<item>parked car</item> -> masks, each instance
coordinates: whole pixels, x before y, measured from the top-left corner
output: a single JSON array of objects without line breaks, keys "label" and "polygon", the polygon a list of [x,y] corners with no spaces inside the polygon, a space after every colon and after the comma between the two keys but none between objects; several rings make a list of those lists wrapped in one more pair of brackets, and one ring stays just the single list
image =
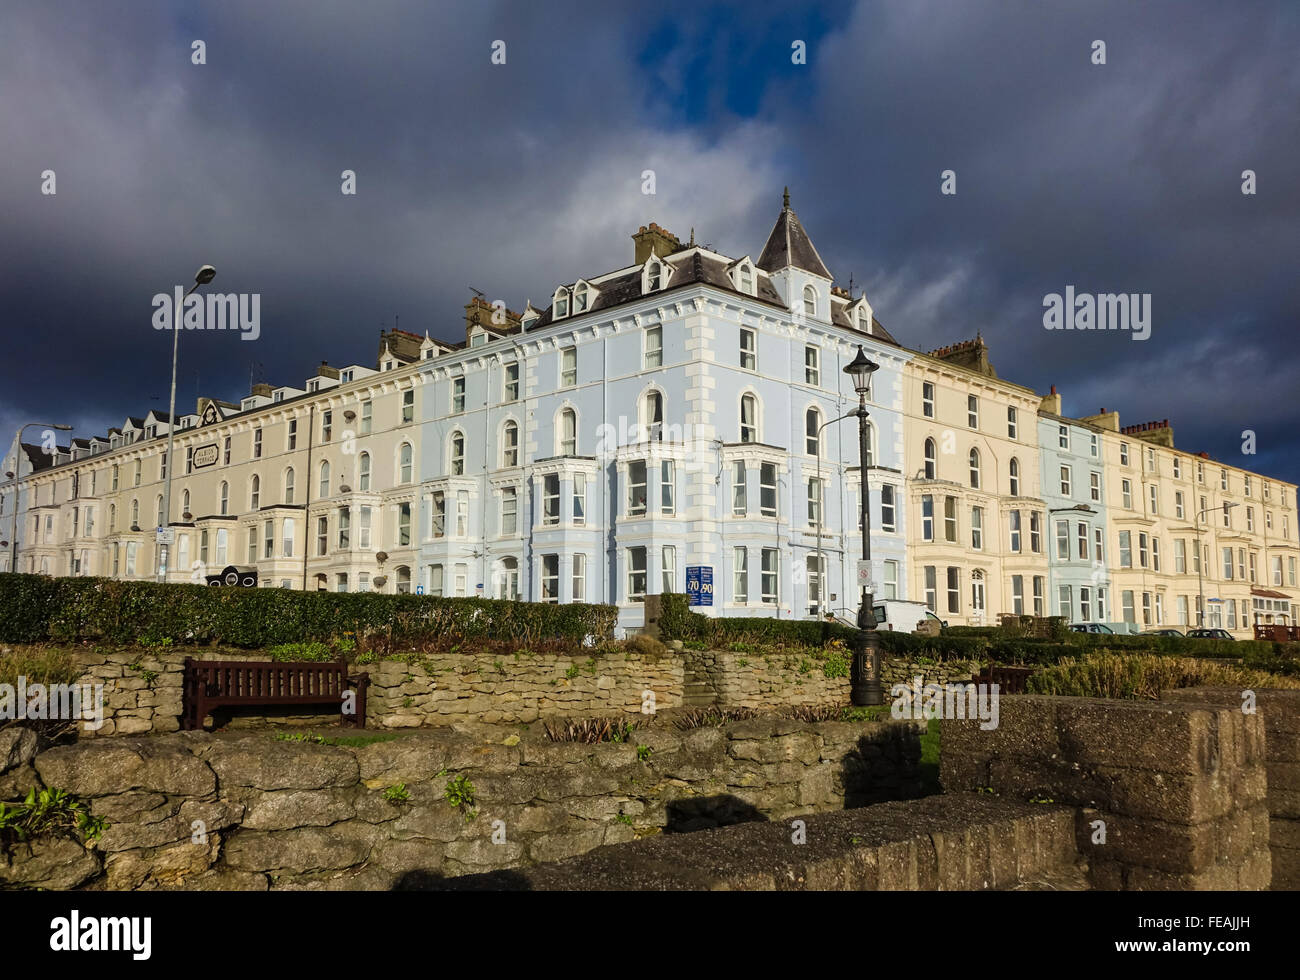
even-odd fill
[{"label": "parked car", "polygon": [[1069,626],[1069,631],[1084,633],[1113,634],[1113,630],[1103,624],[1097,623],[1076,623]]},{"label": "parked car", "polygon": [[1236,639],[1227,630],[1220,628],[1198,628],[1190,630],[1186,635],[1190,638],[1196,638],[1215,639],[1232,641]]},{"label": "parked car", "polygon": [[1151,630],[1144,631],[1139,635],[1146,636],[1160,636],[1184,638],[1184,634],[1179,630],[1171,628],[1160,628]]}]

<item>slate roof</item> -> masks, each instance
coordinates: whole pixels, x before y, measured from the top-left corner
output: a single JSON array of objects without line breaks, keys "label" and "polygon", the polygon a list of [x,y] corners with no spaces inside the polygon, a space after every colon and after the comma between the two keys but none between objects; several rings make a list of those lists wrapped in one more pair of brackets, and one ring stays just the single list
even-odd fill
[{"label": "slate roof", "polygon": [[833,279],[795,213],[790,207],[787,193],[784,207],[773,228],[757,262],[758,267],[770,273],[792,266],[829,280]]}]

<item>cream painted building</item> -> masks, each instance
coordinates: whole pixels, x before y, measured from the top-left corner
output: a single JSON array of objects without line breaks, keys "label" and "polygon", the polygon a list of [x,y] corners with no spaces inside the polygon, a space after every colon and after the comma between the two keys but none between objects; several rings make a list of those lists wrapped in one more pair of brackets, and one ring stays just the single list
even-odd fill
[{"label": "cream painted building", "polygon": [[1000,613],[1047,615],[1048,566],[1046,548],[1046,506],[1039,493],[1038,412],[1041,398],[1029,389],[999,379],[989,362],[986,345],[978,338],[915,357],[904,366],[904,437],[906,446],[907,542],[910,593],[951,625],[996,625]]},{"label": "cream painted building", "polygon": [[1296,486],[1175,448],[1169,420],[1122,427],[1117,412],[1105,412],[1083,419],[1102,430],[1111,557],[1109,561],[1115,607],[1112,617],[1143,630],[1169,626],[1182,630],[1198,626],[1225,628],[1239,638],[1251,637],[1254,623],[1295,623],[1300,546],[1297,542]]},{"label": "cream painted building", "polygon": [[[193,414],[176,417],[172,495],[174,542],[166,578],[171,582],[199,582],[231,565],[257,568],[261,584],[296,588],[369,588],[377,576],[409,588],[417,545],[411,530],[410,505],[419,476],[414,411],[419,359],[449,349],[427,339],[392,332],[384,335],[379,370],[358,365],[337,369],[324,364],[301,387],[257,385],[238,405],[201,397]],[[17,570],[54,575],[97,575],[129,580],[155,580],[161,557],[156,531],[163,523],[168,440],[166,413],[151,413],[143,418],[130,418],[102,438],[74,440],[28,476]],[[401,343],[406,357],[388,349]]]}]

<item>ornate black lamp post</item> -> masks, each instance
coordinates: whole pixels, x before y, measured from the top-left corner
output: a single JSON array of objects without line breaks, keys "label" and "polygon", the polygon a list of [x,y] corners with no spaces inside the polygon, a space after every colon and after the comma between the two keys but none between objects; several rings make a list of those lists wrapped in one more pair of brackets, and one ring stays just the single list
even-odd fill
[{"label": "ornate black lamp post", "polygon": [[859,346],[857,356],[843,369],[851,378],[860,400],[856,414],[859,422],[861,505],[861,519],[863,530],[863,561],[869,573],[863,587],[861,603],[857,619],[858,633],[854,642],[854,654],[851,666],[851,703],[856,706],[880,705],[884,703],[880,658],[880,642],[874,610],[873,584],[869,572],[871,560],[868,470],[869,438],[867,400],[872,374],[880,367],[867,357],[863,348]]}]

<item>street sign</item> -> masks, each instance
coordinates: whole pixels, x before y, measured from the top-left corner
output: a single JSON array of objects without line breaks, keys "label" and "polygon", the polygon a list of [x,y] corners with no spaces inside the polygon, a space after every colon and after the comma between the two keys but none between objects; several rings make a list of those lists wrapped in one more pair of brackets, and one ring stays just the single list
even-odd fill
[{"label": "street sign", "polygon": [[175,532],[173,528],[168,528],[158,527],[156,530],[156,539],[157,543],[171,545],[174,541]]},{"label": "street sign", "polygon": [[713,566],[688,566],[686,570],[686,591],[689,606],[713,606]]},{"label": "street sign", "polygon": [[857,560],[857,580],[859,588],[870,590],[872,584],[871,565],[870,561],[864,560]]}]

